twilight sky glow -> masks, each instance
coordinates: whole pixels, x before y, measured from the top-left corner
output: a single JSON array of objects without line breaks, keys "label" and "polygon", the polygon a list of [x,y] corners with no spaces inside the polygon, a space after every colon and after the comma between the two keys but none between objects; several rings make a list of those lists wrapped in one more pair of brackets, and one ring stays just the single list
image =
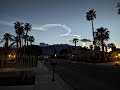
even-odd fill
[{"label": "twilight sky glow", "polygon": [[[50,44],[70,44],[74,45],[68,41],[75,37],[82,36],[78,38],[86,38],[92,40],[92,33],[91,22],[86,21],[86,14],[89,10],[94,9],[96,12],[97,17],[94,21],[94,25],[95,29],[102,27],[108,28],[110,32],[110,38],[108,42],[106,43],[115,43],[116,47],[120,47],[120,41],[119,37],[120,31],[120,17],[117,13],[117,7],[116,9],[117,2],[119,2],[120,0],[0,0],[0,38],[2,38],[4,34],[4,33],[9,32],[7,33],[15,34],[14,30],[13,23],[17,21],[24,22],[28,22],[32,24],[33,28],[31,32],[29,32],[29,34],[35,37],[35,43],[33,44],[39,44],[40,42],[44,42]],[[81,41],[80,43],[79,41],[78,45],[82,45]],[[87,46],[92,43],[88,42],[90,43],[86,43]],[[1,44],[0,44],[1,47],[3,45]]]}]

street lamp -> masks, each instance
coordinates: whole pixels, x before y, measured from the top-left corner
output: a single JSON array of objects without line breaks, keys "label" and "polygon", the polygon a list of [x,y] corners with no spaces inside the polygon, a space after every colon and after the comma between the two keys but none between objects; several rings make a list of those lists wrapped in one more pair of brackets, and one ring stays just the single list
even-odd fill
[{"label": "street lamp", "polygon": [[53,66],[53,71],[52,80],[54,83],[55,79],[54,73],[55,69],[54,71],[55,65],[58,63],[54,62],[51,62],[52,68]]},{"label": "street lamp", "polygon": [[114,65],[119,65],[120,62],[119,61],[120,54],[118,54],[114,57],[116,57],[116,64]]}]

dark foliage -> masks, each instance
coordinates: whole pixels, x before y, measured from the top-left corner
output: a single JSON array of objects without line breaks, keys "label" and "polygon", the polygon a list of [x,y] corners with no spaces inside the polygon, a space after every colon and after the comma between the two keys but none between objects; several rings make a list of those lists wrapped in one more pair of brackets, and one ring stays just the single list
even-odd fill
[{"label": "dark foliage", "polygon": [[17,54],[22,55],[36,55],[37,56],[41,55],[43,51],[41,50],[40,46],[36,45],[27,45],[29,46],[24,46],[20,49],[18,50]]},{"label": "dark foliage", "polygon": [[59,52],[59,54],[68,54],[68,49],[61,49]]}]

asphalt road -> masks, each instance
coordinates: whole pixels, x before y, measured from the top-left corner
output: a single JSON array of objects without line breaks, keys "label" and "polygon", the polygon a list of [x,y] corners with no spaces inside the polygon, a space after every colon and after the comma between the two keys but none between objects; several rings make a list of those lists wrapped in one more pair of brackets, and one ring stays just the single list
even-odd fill
[{"label": "asphalt road", "polygon": [[70,62],[66,60],[67,61],[59,60],[47,60],[49,61],[45,61],[45,63],[48,67],[52,69],[51,62],[57,62],[57,65],[55,67],[55,72],[64,80],[76,90],[120,90],[120,66],[105,66],[94,64],[82,63],[78,63]]}]

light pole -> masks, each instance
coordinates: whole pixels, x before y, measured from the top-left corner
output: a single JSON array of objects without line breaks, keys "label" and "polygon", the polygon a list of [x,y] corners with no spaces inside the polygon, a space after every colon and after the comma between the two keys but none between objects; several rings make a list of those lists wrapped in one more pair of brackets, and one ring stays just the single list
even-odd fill
[{"label": "light pole", "polygon": [[51,62],[51,64],[53,68],[52,80],[54,83],[55,79],[55,74],[54,76],[55,69],[54,71],[55,65],[58,63],[54,62]]}]

